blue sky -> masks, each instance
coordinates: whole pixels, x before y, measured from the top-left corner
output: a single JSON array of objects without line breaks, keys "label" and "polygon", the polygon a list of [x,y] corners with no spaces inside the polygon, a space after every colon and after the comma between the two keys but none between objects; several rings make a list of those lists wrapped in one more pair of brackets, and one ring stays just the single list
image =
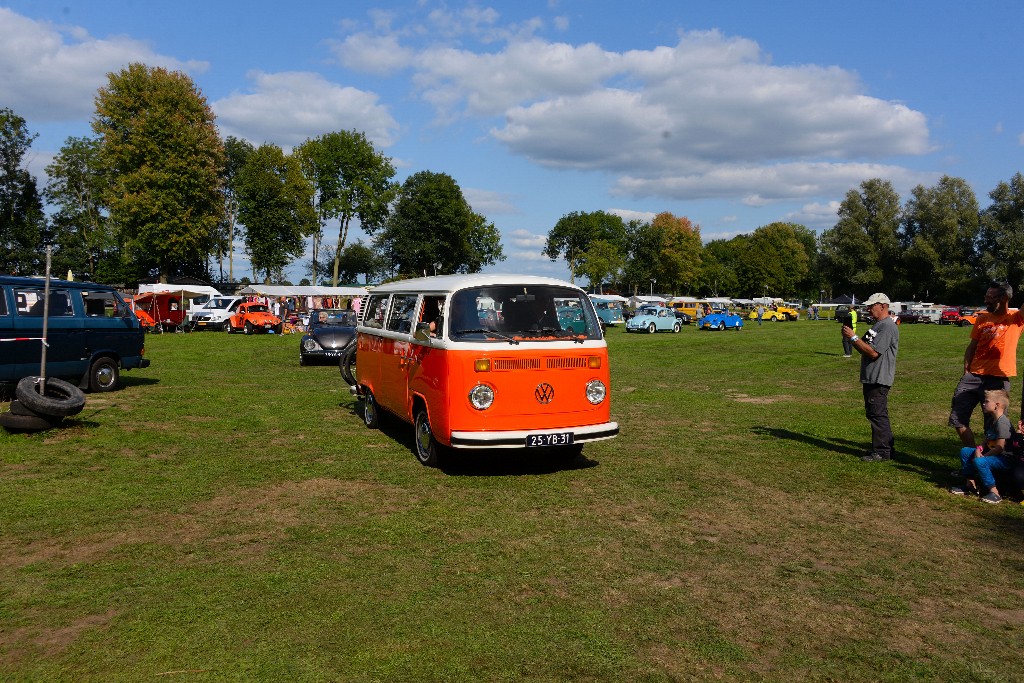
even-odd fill
[{"label": "blue sky", "polygon": [[[1012,2],[729,2],[565,0],[474,3],[411,2],[150,2],[118,0],[99,2],[26,1],[0,4],[0,105],[14,109],[38,135],[28,165],[44,185],[43,169],[68,136],[89,134],[95,92],[112,72],[134,61],[184,70],[213,106],[222,134],[289,147],[323,132],[357,128],[396,163],[399,181],[419,170],[449,173],[457,180],[473,207],[500,228],[507,260],[491,269],[569,277],[566,265],[541,256],[545,233],[567,212],[602,210],[633,218],[669,211],[698,223],[705,240],[745,233],[776,220],[795,221],[820,231],[836,223],[835,209],[847,191],[871,176],[890,179],[904,200],[916,184],[931,185],[944,174],[963,177],[972,185],[983,207],[995,185],[1024,169],[1024,98],[1020,73],[1024,12]],[[235,275],[251,275],[241,248],[236,252]],[[288,272],[294,282],[303,276],[298,264]],[[337,227],[328,226],[326,240],[336,239]]]}]

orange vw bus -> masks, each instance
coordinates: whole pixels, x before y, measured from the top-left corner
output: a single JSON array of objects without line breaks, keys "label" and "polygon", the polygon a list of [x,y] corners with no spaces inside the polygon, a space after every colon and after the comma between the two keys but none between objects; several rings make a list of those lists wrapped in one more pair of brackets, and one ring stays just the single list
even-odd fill
[{"label": "orange vw bus", "polygon": [[[357,386],[352,390],[361,397],[364,422],[371,428],[378,426],[381,408],[414,426],[416,457],[425,465],[436,466],[445,449],[543,448],[571,458],[580,452],[584,443],[616,437],[619,426],[610,419],[609,373],[607,347],[591,300],[583,290],[561,280],[531,276],[474,274],[430,277],[389,283],[372,289],[363,305],[356,350]],[[557,308],[568,300],[582,311],[584,326],[577,319],[569,329],[562,329]]]}]

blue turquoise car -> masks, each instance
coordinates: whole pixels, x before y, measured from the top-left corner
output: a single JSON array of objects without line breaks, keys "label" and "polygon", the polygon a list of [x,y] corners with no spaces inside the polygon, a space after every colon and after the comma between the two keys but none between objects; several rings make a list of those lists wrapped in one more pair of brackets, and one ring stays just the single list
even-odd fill
[{"label": "blue turquoise car", "polygon": [[590,296],[599,318],[605,326],[613,326],[626,323],[623,313],[623,305],[621,301],[599,297],[600,296]]},{"label": "blue turquoise car", "polygon": [[734,313],[726,312],[721,313],[713,313],[704,317],[701,321],[700,329],[725,331],[727,329],[734,329],[739,332],[743,326],[743,321],[742,317]]},{"label": "blue turquoise car", "polygon": [[680,331],[682,324],[677,318],[673,310],[662,306],[645,305],[640,308],[634,316],[626,322],[626,332],[645,332],[653,334],[658,331],[669,331],[675,333]]}]

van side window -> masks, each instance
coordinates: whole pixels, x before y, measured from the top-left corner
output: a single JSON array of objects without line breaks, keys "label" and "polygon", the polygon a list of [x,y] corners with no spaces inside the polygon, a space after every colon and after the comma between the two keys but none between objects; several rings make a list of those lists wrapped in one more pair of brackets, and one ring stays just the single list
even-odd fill
[{"label": "van side window", "polygon": [[[44,297],[44,290],[24,289],[15,291],[19,315],[27,317],[43,317],[45,304]],[[55,290],[50,292],[49,316],[70,316],[74,314],[68,292],[64,290]]]},{"label": "van side window", "polygon": [[87,291],[83,290],[81,293],[83,301],[83,306],[88,317],[122,317],[126,314],[127,306],[115,293],[102,291]]},{"label": "van side window", "polygon": [[363,325],[370,327],[383,328],[384,318],[387,308],[388,294],[376,294],[369,297],[364,307],[364,314]]},{"label": "van side window", "polygon": [[386,329],[397,332],[408,334],[412,332],[414,319],[417,311],[416,306],[418,296],[414,295],[393,295],[391,309],[389,315]]}]

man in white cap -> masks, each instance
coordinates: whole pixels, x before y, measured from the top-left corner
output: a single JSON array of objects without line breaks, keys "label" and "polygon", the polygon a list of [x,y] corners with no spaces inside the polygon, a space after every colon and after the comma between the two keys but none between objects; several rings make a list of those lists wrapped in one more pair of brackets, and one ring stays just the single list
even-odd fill
[{"label": "man in white cap", "polygon": [[888,394],[894,381],[895,369],[899,338],[899,330],[889,312],[890,298],[883,293],[875,293],[863,303],[875,322],[861,339],[850,326],[843,326],[842,334],[861,355],[860,380],[862,384],[866,416],[871,426],[872,436],[872,449],[861,459],[867,462],[889,461],[893,456],[894,442],[888,412]]}]

